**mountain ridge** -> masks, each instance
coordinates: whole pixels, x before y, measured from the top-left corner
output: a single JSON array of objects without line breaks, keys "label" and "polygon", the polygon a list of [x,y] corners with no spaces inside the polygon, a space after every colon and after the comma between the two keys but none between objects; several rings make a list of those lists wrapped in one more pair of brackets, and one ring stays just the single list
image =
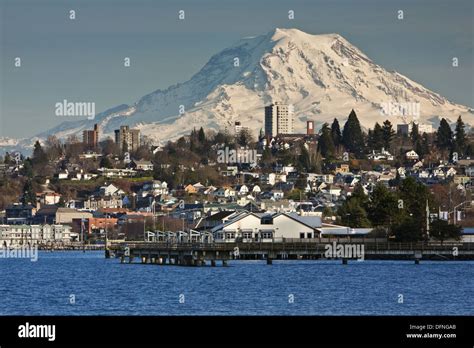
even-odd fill
[{"label": "mountain ridge", "polygon": [[[187,81],[173,85],[165,89],[158,89],[142,97],[133,105],[123,104],[97,114],[94,120],[78,120],[65,122],[22,142],[45,138],[53,134],[61,138],[74,134],[79,136],[83,129],[91,129],[94,123],[98,123],[103,137],[113,135],[113,130],[122,125],[136,127],[156,143],[175,139],[190,132],[195,127],[222,129],[232,127],[235,120],[257,133],[263,126],[263,107],[277,100],[294,105],[296,131],[303,131],[306,120],[314,120],[317,126],[336,117],[341,121],[345,120],[351,109],[355,109],[364,128],[373,127],[375,122],[381,123],[388,118],[393,124],[415,120],[424,123],[431,123],[438,118],[445,117],[452,123],[460,114],[467,124],[474,124],[473,110],[468,107],[451,102],[446,98],[397,72],[390,72],[374,62],[358,48],[337,33],[313,35],[293,28],[289,29],[277,28],[263,35],[242,39],[233,45],[213,55],[205,65]],[[410,103],[420,103],[420,115],[410,115],[406,117],[382,114],[382,105],[389,102],[397,104]]]}]

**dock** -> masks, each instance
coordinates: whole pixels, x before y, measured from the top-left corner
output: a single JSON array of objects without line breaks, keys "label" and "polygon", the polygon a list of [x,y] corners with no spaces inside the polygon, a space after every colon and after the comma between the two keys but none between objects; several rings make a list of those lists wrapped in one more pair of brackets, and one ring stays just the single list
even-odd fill
[{"label": "dock", "polygon": [[443,243],[421,242],[417,243],[373,242],[338,241],[337,245],[352,247],[359,246],[363,251],[363,255],[355,254],[338,257],[326,257],[328,246],[336,241],[322,242],[318,240],[306,241],[297,239],[278,242],[250,242],[230,243],[214,242],[206,243],[192,242],[182,243],[133,241],[109,244],[106,249],[106,257],[113,255],[124,263],[132,263],[136,261],[145,264],[192,266],[202,266],[209,265],[213,267],[220,263],[226,267],[229,260],[265,260],[269,266],[275,260],[300,260],[341,259],[343,264],[347,264],[348,260],[366,260],[411,260],[418,264],[422,260],[474,260],[474,243],[447,242]]}]

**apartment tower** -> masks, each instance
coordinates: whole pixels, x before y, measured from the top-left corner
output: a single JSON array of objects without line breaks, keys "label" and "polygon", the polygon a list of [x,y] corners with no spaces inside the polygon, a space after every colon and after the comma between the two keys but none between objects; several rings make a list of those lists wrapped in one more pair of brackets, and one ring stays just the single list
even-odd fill
[{"label": "apartment tower", "polygon": [[277,102],[265,107],[265,135],[270,137],[275,136],[281,134],[293,134],[294,120],[293,107],[290,105],[278,102]]}]

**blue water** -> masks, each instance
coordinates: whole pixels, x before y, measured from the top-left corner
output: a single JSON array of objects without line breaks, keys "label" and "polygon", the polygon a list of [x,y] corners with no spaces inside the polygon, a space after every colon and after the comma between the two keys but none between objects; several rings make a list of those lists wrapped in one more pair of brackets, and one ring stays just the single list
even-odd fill
[{"label": "blue water", "polygon": [[[474,315],[474,262],[436,262],[422,261],[420,265],[415,265],[413,261],[354,261],[345,266],[339,261],[274,261],[272,265],[266,265],[265,261],[230,261],[229,267],[188,267],[133,264],[120,264],[119,259],[105,259],[102,252],[40,252],[38,262],[32,262],[27,259],[0,259],[0,315],[7,315]],[[75,304],[70,303],[71,294],[75,296]],[[403,303],[399,303],[399,294],[403,295]],[[180,303],[180,295],[184,295],[184,303]],[[291,294],[295,301],[290,304]]]}]

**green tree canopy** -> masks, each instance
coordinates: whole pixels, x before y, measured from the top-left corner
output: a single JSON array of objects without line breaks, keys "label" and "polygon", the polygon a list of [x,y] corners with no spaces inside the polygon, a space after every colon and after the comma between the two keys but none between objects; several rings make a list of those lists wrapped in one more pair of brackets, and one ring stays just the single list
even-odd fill
[{"label": "green tree canopy", "polygon": [[334,118],[333,122],[331,126],[331,134],[333,142],[336,147],[340,145],[342,140],[342,136],[339,123],[337,119],[338,118]]},{"label": "green tree canopy", "polygon": [[393,129],[391,122],[388,120],[386,120],[383,124],[382,130],[383,132],[383,136],[384,146],[386,150],[390,149],[391,143],[395,135],[395,131]]},{"label": "green tree canopy", "polygon": [[318,144],[318,149],[321,153],[324,158],[328,159],[333,159],[335,156],[335,146],[329,125],[326,123],[324,123],[321,129]]},{"label": "green tree canopy", "polygon": [[370,150],[381,150],[384,146],[384,137],[383,130],[379,123],[375,123],[374,129],[370,131],[369,130],[368,142],[368,146]]},{"label": "green tree canopy", "polygon": [[455,131],[454,150],[454,151],[458,152],[459,157],[460,156],[464,156],[466,151],[467,144],[467,140],[465,130],[465,125],[460,115],[456,123]]},{"label": "green tree canopy", "polygon": [[349,115],[347,120],[343,128],[342,141],[345,147],[348,151],[353,153],[358,156],[362,155],[364,151],[364,137],[361,128],[360,123],[354,110],[352,110]]},{"label": "green tree canopy", "polygon": [[448,239],[460,240],[461,238],[462,230],[461,226],[450,224],[447,221],[439,219],[435,219],[430,225],[430,236],[433,238],[438,240],[442,242]]},{"label": "green tree canopy", "polygon": [[442,118],[439,127],[437,131],[437,147],[443,150],[451,150],[453,143],[453,133],[446,119]]}]

